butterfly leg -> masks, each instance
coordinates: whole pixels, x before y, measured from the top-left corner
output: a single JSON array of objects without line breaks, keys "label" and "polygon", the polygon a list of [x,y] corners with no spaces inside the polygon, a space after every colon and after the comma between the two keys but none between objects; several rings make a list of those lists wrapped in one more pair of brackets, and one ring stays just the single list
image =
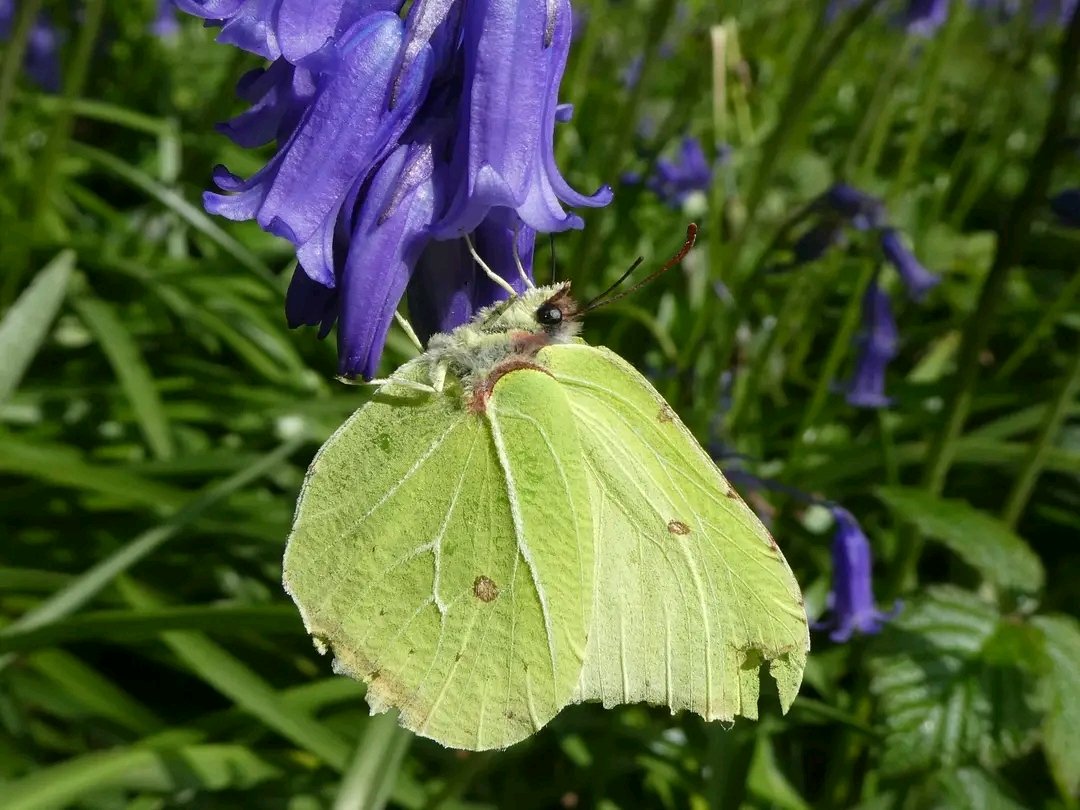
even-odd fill
[{"label": "butterfly leg", "polygon": [[508,293],[511,297],[515,297],[519,294],[507,281],[492,270],[483,260],[479,255],[469,235],[465,233],[463,236],[470,254],[474,260],[491,281]]},{"label": "butterfly leg", "polygon": [[419,352],[424,353],[424,347],[408,320],[395,310],[394,317],[399,325]]},{"label": "butterfly leg", "polygon": [[406,380],[394,378],[383,378],[368,380],[359,380],[351,379],[340,375],[335,378],[345,384],[355,386],[379,386],[390,384],[427,393],[440,393],[442,388],[437,388],[429,384],[411,380]]}]

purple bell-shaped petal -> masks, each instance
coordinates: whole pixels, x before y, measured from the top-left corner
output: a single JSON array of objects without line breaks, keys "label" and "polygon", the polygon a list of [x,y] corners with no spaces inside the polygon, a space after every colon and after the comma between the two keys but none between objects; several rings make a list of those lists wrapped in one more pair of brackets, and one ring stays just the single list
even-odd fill
[{"label": "purple bell-shaped petal", "polygon": [[1050,207],[1064,226],[1072,228],[1080,228],[1080,188],[1073,188],[1064,190],[1054,195],[1050,200]]},{"label": "purple bell-shaped petal", "polygon": [[353,231],[340,287],[340,320],[338,330],[339,373],[348,376],[362,375],[367,378],[374,376],[395,311],[408,283],[411,272],[430,237],[429,229],[435,215],[438,193],[430,144],[398,147],[378,170],[360,205],[360,216]]},{"label": "purple bell-shaped petal", "polygon": [[157,0],[155,15],[149,27],[150,32],[159,38],[168,39],[176,36],[179,32],[179,22],[176,15],[177,10],[172,0]]},{"label": "purple bell-shaped petal", "polygon": [[862,308],[863,328],[859,338],[855,369],[846,394],[847,402],[855,407],[876,408],[889,406],[890,400],[885,394],[885,373],[887,365],[897,352],[898,332],[892,313],[888,294],[874,281],[864,295]]},{"label": "purple bell-shaped petal", "polygon": [[321,65],[336,41],[354,24],[370,13],[381,11],[398,12],[402,4],[401,0],[174,0],[180,10],[207,20],[207,25],[220,25],[219,42],[233,45],[271,60],[283,57],[296,65],[306,61],[309,68]]},{"label": "purple bell-shaped petal", "polygon": [[647,183],[647,187],[673,207],[681,206],[690,194],[696,191],[707,191],[712,181],[713,169],[706,157],[700,141],[694,137],[686,136],[682,140],[677,161],[663,159],[657,160],[656,171]]},{"label": "purple bell-shaped petal", "polygon": [[302,267],[298,265],[294,272],[286,294],[285,309],[287,322],[290,328],[296,328],[300,326],[320,326],[318,337],[324,339],[337,319],[339,290],[325,286],[314,281],[309,277]]},{"label": "purple bell-shaped petal", "polygon": [[789,266],[805,264],[819,259],[833,247],[842,243],[844,236],[842,229],[833,221],[826,221],[815,225],[801,235],[792,247],[793,257]]},{"label": "purple bell-shaped petal", "polygon": [[569,0],[470,0],[465,6],[462,21],[462,49],[464,56],[464,80],[454,161],[457,190],[446,215],[439,221],[437,237],[447,238],[473,231],[494,207],[511,207],[528,226],[547,233],[582,227],[580,218],[565,211],[562,206],[603,206],[611,200],[611,191],[606,186],[591,196],[581,195],[568,185],[555,165],[553,137],[558,105],[557,95],[569,48],[571,26]]},{"label": "purple bell-shaped petal", "polygon": [[282,144],[292,135],[316,93],[316,78],[309,70],[295,66],[282,58],[278,58],[268,68],[253,70],[241,78],[237,86],[238,95],[252,104],[251,108],[216,128],[239,145],[250,148],[261,146],[276,140]]},{"label": "purple bell-shaped petal", "polygon": [[380,12],[368,16],[347,38],[340,70],[323,77],[313,101],[290,138],[266,167],[245,181],[223,171],[216,172],[215,181],[227,194],[206,193],[204,199],[207,210],[234,220],[256,219],[264,229],[293,241],[301,263],[312,278],[328,287],[335,284],[333,239],[339,213],[351,189],[357,187],[373,166],[391,149],[413,117],[429,79],[426,56],[422,54],[407,71],[398,87],[397,106],[389,108],[403,35],[403,24],[396,15]]},{"label": "purple bell-shaped petal", "polygon": [[881,233],[881,246],[886,259],[898,270],[912,300],[921,301],[930,290],[940,282],[940,278],[926,269],[906,247],[899,232],[892,228],[885,228]]},{"label": "purple bell-shaped petal", "polygon": [[948,19],[950,0],[908,0],[907,7],[904,13],[904,23],[908,33],[920,36],[932,36]]},{"label": "purple bell-shaped petal", "polygon": [[884,204],[881,200],[845,183],[837,183],[828,189],[819,199],[817,204],[848,220],[858,230],[871,230],[883,226],[886,214]]},{"label": "purple bell-shaped petal", "polygon": [[833,577],[828,603],[830,614],[828,619],[815,625],[817,629],[830,629],[830,639],[838,643],[846,642],[855,634],[867,635],[879,632],[883,622],[896,614],[900,607],[899,602],[890,613],[884,613],[876,607],[872,587],[872,555],[869,542],[855,518],[844,508],[833,504],[830,508],[836,522],[836,529],[832,549]]}]

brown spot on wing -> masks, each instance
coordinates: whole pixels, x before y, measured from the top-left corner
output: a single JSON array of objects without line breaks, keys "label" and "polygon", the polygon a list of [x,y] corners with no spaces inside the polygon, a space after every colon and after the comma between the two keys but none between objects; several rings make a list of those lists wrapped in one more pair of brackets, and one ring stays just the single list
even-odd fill
[{"label": "brown spot on wing", "polygon": [[675,417],[675,413],[669,405],[665,404],[660,407],[657,417],[657,420],[662,423],[669,423],[673,421]]},{"label": "brown spot on wing", "polygon": [[690,528],[684,521],[673,519],[667,522],[667,528],[670,533],[680,535],[686,535],[692,532]]},{"label": "brown spot on wing", "polygon": [[473,588],[474,596],[483,602],[489,603],[498,597],[499,590],[496,584],[487,576],[481,575],[475,579]]}]

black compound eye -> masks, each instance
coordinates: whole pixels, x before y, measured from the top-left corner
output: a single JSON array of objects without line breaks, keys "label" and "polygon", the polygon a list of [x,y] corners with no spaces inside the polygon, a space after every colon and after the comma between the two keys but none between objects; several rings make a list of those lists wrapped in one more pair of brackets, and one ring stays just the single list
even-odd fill
[{"label": "black compound eye", "polygon": [[553,326],[561,323],[563,316],[561,309],[555,305],[550,303],[545,303],[538,308],[535,316],[538,323],[543,326]]}]

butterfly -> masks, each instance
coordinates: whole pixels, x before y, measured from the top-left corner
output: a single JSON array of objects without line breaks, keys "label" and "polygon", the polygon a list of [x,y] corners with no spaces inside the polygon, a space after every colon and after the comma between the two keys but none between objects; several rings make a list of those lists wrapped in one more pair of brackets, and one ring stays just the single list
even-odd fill
[{"label": "butterfly", "polygon": [[305,478],[284,557],[283,580],[320,652],[333,652],[335,670],[365,682],[372,713],[396,709],[402,726],[449,747],[477,750],[504,748],[537,732],[568,704],[597,700],[605,706],[642,702],[695,712],[708,720],[756,719],[762,666],[768,668],[785,712],[799,690],[809,648],[808,626],[801,590],[775,541],[651,383],[616,353],[578,338],[585,307],[564,283],[530,289],[477,313],[470,323],[431,338],[424,352],[395,371],[319,450]]}]

